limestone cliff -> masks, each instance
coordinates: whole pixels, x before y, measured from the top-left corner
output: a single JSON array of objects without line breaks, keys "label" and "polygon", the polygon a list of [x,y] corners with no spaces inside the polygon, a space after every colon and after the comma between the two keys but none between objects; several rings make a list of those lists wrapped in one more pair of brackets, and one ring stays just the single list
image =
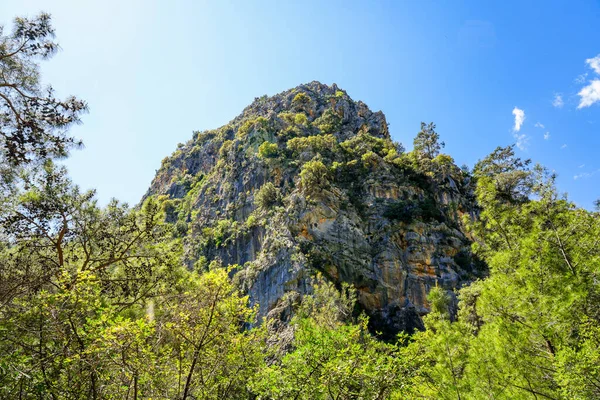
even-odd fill
[{"label": "limestone cliff", "polygon": [[461,227],[461,215],[473,211],[468,175],[455,166],[450,157],[442,155],[432,159],[404,151],[403,147],[391,140],[384,114],[370,111],[364,103],[353,101],[342,89],[313,82],[271,97],[258,98],[229,124],[215,130],[195,133],[193,138],[164,160],[146,196],[157,196],[163,201],[168,221],[174,223],[185,244],[185,259],[190,268],[206,269],[212,265],[234,265],[234,278],[260,306],[260,315],[281,313],[289,299],[309,292],[312,280],[318,271],[336,283],[347,282],[357,288],[359,305],[371,316],[371,327],[388,335],[422,326],[420,316],[428,312],[427,292],[436,285],[451,291],[481,273],[469,252],[470,242]]}]

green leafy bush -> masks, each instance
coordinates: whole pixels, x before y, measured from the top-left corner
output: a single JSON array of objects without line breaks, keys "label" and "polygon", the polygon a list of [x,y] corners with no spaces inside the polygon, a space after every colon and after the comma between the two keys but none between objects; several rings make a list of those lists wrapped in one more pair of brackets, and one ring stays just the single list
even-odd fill
[{"label": "green leafy bush", "polygon": [[294,123],[297,125],[304,125],[304,126],[308,124],[308,120],[305,114],[303,113],[296,113],[294,117]]},{"label": "green leafy bush", "polygon": [[238,137],[243,138],[253,131],[267,131],[269,128],[269,120],[261,116],[245,121],[239,128],[237,134]]},{"label": "green leafy bush", "polygon": [[446,291],[438,286],[431,288],[431,289],[427,297],[427,300],[432,311],[433,312],[439,314],[440,316],[448,318],[449,316],[449,308],[451,301],[450,297]]},{"label": "green leafy bush", "polygon": [[277,157],[278,152],[278,148],[277,144],[269,142],[270,141],[265,141],[259,146],[258,150],[258,154],[259,158],[264,159],[274,158]]},{"label": "green leafy bush", "polygon": [[238,222],[228,219],[223,219],[218,221],[214,228],[212,230],[213,238],[217,247],[218,247],[225,243],[236,231],[238,227]]},{"label": "green leafy bush", "polygon": [[182,220],[178,220],[175,225],[175,233],[176,237],[181,237],[185,236],[188,232],[188,225],[186,222]]},{"label": "green leafy bush", "polygon": [[329,108],[318,118],[313,122],[313,125],[318,128],[321,132],[325,134],[334,133],[338,131],[341,127],[341,118],[333,109]]},{"label": "green leafy bush", "polygon": [[247,229],[249,229],[255,227],[258,223],[259,222],[257,218],[254,214],[250,214],[252,215],[249,215],[245,223],[246,230]]},{"label": "green leafy bush", "polygon": [[229,140],[225,140],[227,141],[224,141],[219,150],[219,156],[222,158],[226,158],[229,153],[233,148],[233,141]]},{"label": "green leafy bush", "polygon": [[337,144],[337,141],[334,135],[328,134],[330,135],[318,135],[306,137],[299,137],[290,139],[287,143],[287,148],[292,151],[296,153],[301,153],[309,150],[315,153],[322,153],[326,151],[334,151]]},{"label": "green leafy bush", "polygon": [[165,214],[165,219],[170,222],[176,221],[178,212],[178,205],[179,201],[176,199],[170,199],[166,196],[160,196],[167,198],[164,200],[159,198],[159,201],[163,200],[162,203],[162,209]]},{"label": "green leafy bush", "polygon": [[446,154],[438,154],[432,161],[431,165],[434,171],[433,172],[440,173],[444,175],[455,175],[460,176],[461,172],[455,164],[454,159],[450,156]]},{"label": "green leafy bush", "polygon": [[399,149],[401,150],[402,146],[393,142],[388,139],[384,139],[373,136],[363,131],[349,139],[341,143],[343,149],[350,154],[356,157],[362,157],[365,153],[370,152],[375,153],[381,157],[385,157],[390,154],[397,154]]},{"label": "green leafy bush", "polygon": [[278,118],[282,120],[287,124],[294,126],[308,126],[308,120],[306,114],[302,112],[295,113],[293,112],[282,112],[278,114]]},{"label": "green leafy bush", "polygon": [[309,104],[310,104],[311,100],[309,96],[305,93],[303,92],[299,92],[301,93],[296,94],[292,101],[292,105],[298,107],[303,107]]},{"label": "green leafy bush", "polygon": [[280,193],[273,183],[267,181],[257,192],[255,196],[255,204],[260,208],[264,210],[268,210],[280,201]]},{"label": "green leafy bush", "polygon": [[329,179],[330,171],[319,159],[313,159],[303,165],[300,173],[301,183],[303,190],[310,194],[315,194],[329,186]]},{"label": "green leafy bush", "polygon": [[380,161],[380,157],[377,156],[377,154],[371,151],[369,151],[362,155],[361,159],[365,167],[368,168],[376,167]]}]

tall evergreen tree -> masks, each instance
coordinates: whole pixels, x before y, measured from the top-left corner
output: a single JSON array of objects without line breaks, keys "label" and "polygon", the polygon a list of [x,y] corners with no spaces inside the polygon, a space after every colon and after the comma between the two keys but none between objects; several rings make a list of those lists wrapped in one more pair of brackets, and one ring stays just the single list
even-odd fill
[{"label": "tall evergreen tree", "polygon": [[428,124],[421,122],[421,129],[418,133],[413,142],[414,150],[416,152],[423,157],[430,159],[436,158],[440,151],[445,145],[445,143],[439,141],[439,134],[435,131],[436,125],[432,122]]},{"label": "tall evergreen tree", "polygon": [[51,86],[42,88],[38,61],[51,58],[59,48],[54,39],[54,31],[49,13],[42,13],[33,19],[15,18],[13,32],[5,35],[0,25],[0,162],[14,166],[26,164],[38,159],[45,159],[49,157],[61,157],[67,155],[70,148],[81,143],[66,134],[68,126],[80,122],[80,115],[88,109],[86,103],[74,97],[69,97],[63,100],[57,99]]}]

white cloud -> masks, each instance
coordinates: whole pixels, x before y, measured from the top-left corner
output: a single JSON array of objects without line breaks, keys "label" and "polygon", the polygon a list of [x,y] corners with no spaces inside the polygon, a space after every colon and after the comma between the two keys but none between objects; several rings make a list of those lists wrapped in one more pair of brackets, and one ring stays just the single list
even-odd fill
[{"label": "white cloud", "polygon": [[581,84],[585,83],[586,79],[588,75],[588,73],[587,73],[579,75],[575,80],[576,85],[577,84]]},{"label": "white cloud", "polygon": [[[583,108],[588,107],[600,101],[600,79],[597,78],[590,81],[588,85],[583,87],[579,92],[580,100],[579,104],[577,108],[579,109]],[[596,74],[600,75],[600,53],[596,57],[590,58],[585,60],[585,62]],[[584,75],[580,75],[576,81],[579,83],[583,83],[587,77],[587,73]]]},{"label": "white cloud", "polygon": [[547,131],[544,135],[544,139],[547,140],[550,138],[550,133],[548,132]]},{"label": "white cloud", "polygon": [[565,144],[564,143],[561,147],[561,149],[563,149],[567,148],[567,145]]},{"label": "white cloud", "polygon": [[581,97],[580,102],[577,108],[579,109],[590,106],[597,102],[600,102],[600,79],[595,79],[590,82],[590,84],[582,88],[578,95]]},{"label": "white cloud", "polygon": [[600,169],[590,172],[586,172],[579,174],[576,175],[572,178],[575,180],[582,179],[586,179],[591,177],[595,175],[600,172]]},{"label": "white cloud", "polygon": [[515,106],[511,114],[513,114],[515,118],[514,125],[514,129],[513,127],[514,132],[519,132],[523,123],[525,119],[525,114],[524,110],[522,110],[516,107]]},{"label": "white cloud", "polygon": [[519,107],[514,107],[512,114],[514,115],[514,119],[513,136],[516,142],[516,145],[520,150],[525,151],[527,147],[529,138],[524,134],[518,134],[521,128],[525,119],[526,119],[524,110],[517,108]]},{"label": "white cloud", "polygon": [[545,126],[539,122],[537,122],[534,126],[534,127],[543,129],[544,127],[545,129]]},{"label": "white cloud", "polygon": [[561,94],[555,94],[552,104],[555,108],[559,108],[563,107],[564,103],[563,99]]},{"label": "white cloud", "polygon": [[578,168],[582,168],[585,167],[585,164],[582,164],[578,166]]},{"label": "white cloud", "polygon": [[588,59],[586,59],[586,64],[588,64],[590,68],[591,68],[598,74],[600,74],[600,55],[599,53],[596,57]]},{"label": "white cloud", "polygon": [[518,148],[524,152],[527,148],[529,142],[529,138],[527,135],[514,133],[513,136],[514,137],[516,141],[515,143]]}]

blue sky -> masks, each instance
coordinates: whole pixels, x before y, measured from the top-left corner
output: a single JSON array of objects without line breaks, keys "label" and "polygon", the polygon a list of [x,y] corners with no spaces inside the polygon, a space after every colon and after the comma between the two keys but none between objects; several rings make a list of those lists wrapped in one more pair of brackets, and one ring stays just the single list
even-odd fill
[{"label": "blue sky", "polygon": [[[43,66],[43,77],[62,95],[74,94],[88,101],[91,111],[71,133],[85,141],[86,149],[74,152],[67,163],[74,180],[84,188],[96,188],[102,204],[112,196],[135,205],[146,190],[162,159],[191,137],[192,131],[219,127],[238,115],[255,97],[270,95],[313,80],[342,87],[356,100],[362,100],[373,109],[385,112],[392,136],[410,149],[420,121],[434,121],[449,153],[458,164],[472,165],[499,145],[520,143],[519,155],[541,163],[559,173],[559,188],[580,205],[589,208],[600,195],[600,80],[600,66],[593,59],[600,54],[600,3],[596,1],[505,1],[501,2],[415,1],[364,2],[342,1],[212,1],[101,1],[3,0],[0,4],[0,23],[9,26],[13,16],[34,15],[42,9],[52,14],[62,51]],[[515,115],[525,114],[519,132],[515,132]]]}]

